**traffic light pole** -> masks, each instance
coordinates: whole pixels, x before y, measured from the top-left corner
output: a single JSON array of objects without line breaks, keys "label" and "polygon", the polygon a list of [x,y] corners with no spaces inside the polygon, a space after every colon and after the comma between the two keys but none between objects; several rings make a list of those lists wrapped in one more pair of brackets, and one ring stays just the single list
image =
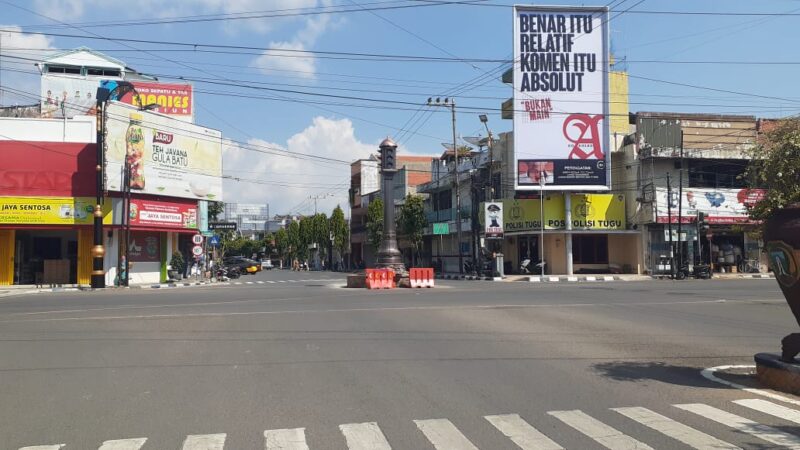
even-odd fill
[{"label": "traffic light pole", "polygon": [[383,235],[381,244],[376,257],[376,268],[391,268],[401,277],[407,277],[407,271],[402,260],[402,255],[398,248],[396,233],[393,180],[396,172],[396,150],[397,146],[391,139],[387,138],[380,145],[382,183],[382,194],[384,205]]}]

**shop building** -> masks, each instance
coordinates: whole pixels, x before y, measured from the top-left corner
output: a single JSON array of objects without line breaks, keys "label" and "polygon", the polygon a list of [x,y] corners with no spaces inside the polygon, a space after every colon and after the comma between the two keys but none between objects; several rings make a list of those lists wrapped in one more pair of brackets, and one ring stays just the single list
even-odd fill
[{"label": "shop building", "polygon": [[[691,270],[696,263],[711,264],[715,272],[767,271],[757,224],[748,217],[747,207],[761,199],[763,191],[749,188],[742,176],[757,142],[757,121],[753,116],[640,112],[636,114],[636,131],[625,148],[626,166],[637,186],[639,201],[636,210],[628,210],[634,222],[643,232],[643,256],[648,272],[656,275],[670,272],[669,259],[682,257]],[[709,228],[698,230],[698,216],[701,212]]]}]

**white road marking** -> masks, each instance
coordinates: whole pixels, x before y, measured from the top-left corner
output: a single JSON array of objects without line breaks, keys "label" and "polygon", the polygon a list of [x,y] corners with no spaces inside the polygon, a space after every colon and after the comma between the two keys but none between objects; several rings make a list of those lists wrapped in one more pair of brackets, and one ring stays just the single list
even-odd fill
[{"label": "white road marking", "polygon": [[642,407],[624,407],[611,409],[635,421],[698,450],[740,449],[740,447],[733,445],[709,435],[650,410]]},{"label": "white road marking", "polygon": [[579,410],[572,410],[570,411],[549,411],[548,414],[557,418],[566,424],[584,434],[610,450],[653,450],[651,447],[586,414]]},{"label": "white road marking", "polygon": [[276,282],[272,280],[268,280],[267,283],[273,284]]},{"label": "white road marking", "polygon": [[704,404],[678,404],[673,406],[696,414],[735,429],[740,432],[745,433],[777,445],[796,449],[800,449],[800,438],[795,436],[745,418]]},{"label": "white road marking", "polygon": [[249,285],[251,285],[255,283],[251,281],[246,281],[248,282],[244,282]]},{"label": "white road marking", "polygon": [[268,430],[264,431],[265,443],[266,450],[310,450],[306,443],[305,432],[305,428],[297,428],[293,429],[282,429]]},{"label": "white road marking", "polygon": [[752,409],[789,421],[800,424],[800,411],[760,399],[743,399],[733,401],[733,403]]},{"label": "white road marking", "polygon": [[[669,302],[636,302],[603,304],[583,303],[515,304],[460,305],[446,306],[423,306],[389,307],[349,308],[310,310],[257,311],[247,312],[205,313],[171,314],[135,315],[125,316],[100,316],[32,319],[14,320],[0,320],[0,323],[45,322],[74,321],[105,320],[157,319],[184,318],[221,317],[249,315],[304,314],[319,313],[385,312],[397,311],[476,310],[487,310],[507,308],[533,309],[538,308],[569,308],[592,307],[625,306],[680,305],[687,305],[717,303],[726,302],[722,300],[697,300],[699,301]],[[334,297],[351,297],[356,293],[352,292],[345,295],[337,295]],[[371,291],[362,291],[365,299],[369,296]],[[751,303],[756,300],[740,301],[739,303]],[[265,300],[249,300],[246,302],[262,302]]]},{"label": "white road marking", "polygon": [[133,439],[111,440],[103,442],[99,450],[139,450],[144,444],[147,440],[147,438],[137,438]]},{"label": "white road marking", "polygon": [[523,450],[563,450],[563,448],[524,420],[518,414],[507,414],[505,415],[499,415],[485,416],[485,418],[496,428],[515,443]]},{"label": "white road marking", "polygon": [[448,419],[431,419],[429,420],[413,420],[417,426],[437,450],[478,450]]},{"label": "white road marking", "polygon": [[597,278],[594,276],[587,276],[586,279],[586,281],[597,281]]},{"label": "white road marking", "polygon": [[285,280],[278,280],[278,283],[284,283],[287,281]]},{"label": "white road marking", "polygon": [[56,444],[58,445],[53,445],[33,446],[23,447],[18,450],[59,450],[64,447],[65,447],[66,444]]},{"label": "white road marking", "polygon": [[800,401],[776,394],[770,391],[762,389],[749,388],[743,385],[728,381],[720,378],[715,375],[715,372],[733,369],[755,369],[755,366],[751,365],[725,365],[715,367],[707,368],[701,371],[702,376],[711,381],[729,386],[747,392],[783,402],[800,406]]},{"label": "white road marking", "polygon": [[256,283],[260,284],[264,284],[265,282],[261,280],[257,281]]},{"label": "white road marking", "polygon": [[182,450],[223,450],[226,438],[226,434],[222,433],[223,434],[192,435],[187,436],[183,444]]},{"label": "white road marking", "polygon": [[345,437],[347,444],[349,450],[392,450],[381,430],[375,422],[368,423],[357,423],[340,425],[339,428]]}]

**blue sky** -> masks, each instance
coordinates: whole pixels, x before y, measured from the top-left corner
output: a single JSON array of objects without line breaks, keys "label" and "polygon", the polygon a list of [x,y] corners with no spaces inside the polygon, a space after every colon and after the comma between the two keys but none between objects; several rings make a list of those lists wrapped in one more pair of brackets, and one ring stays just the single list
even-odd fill
[{"label": "blue sky", "polygon": [[[422,106],[429,96],[445,96],[457,89],[457,104],[471,110],[458,113],[458,133],[466,137],[482,133],[478,108],[492,113],[513,92],[492,72],[500,63],[460,61],[451,62],[333,59],[336,55],[297,53],[302,50],[489,60],[508,59],[511,55],[512,0],[486,0],[482,6],[438,5],[412,0],[209,0],[159,1],[39,0],[0,2],[0,28],[76,35],[295,50],[291,53],[259,50],[226,50],[222,53],[175,51],[176,46],[10,33],[2,33],[3,55],[11,55],[9,48],[66,49],[83,45],[106,52],[142,72],[156,74],[165,80],[178,77],[194,80],[197,123],[222,130],[225,136],[238,141],[225,148],[225,174],[249,181],[226,181],[227,201],[269,202],[273,212],[314,212],[310,195],[333,194],[319,202],[319,209],[328,213],[337,202],[345,205],[349,167],[336,161],[289,157],[286,152],[347,161],[368,155],[387,134],[398,138],[402,151],[420,154],[438,154],[451,135],[449,113]],[[616,59],[625,60],[630,79],[631,111],[675,111],[750,114],[765,118],[800,113],[800,97],[795,93],[800,64],[746,64],[742,62],[796,63],[800,32],[796,26],[800,15],[800,0],[747,1],[743,0],[602,0],[587,5],[612,4],[611,39]],[[8,58],[2,58],[2,85],[38,93],[38,75],[18,72],[34,70],[32,65]],[[227,17],[245,12],[292,16],[182,23],[168,20],[190,16]],[[634,11],[745,13],[781,13],[774,16],[638,13]],[[490,114],[490,125],[494,132],[510,131],[512,123]],[[237,85],[357,98],[338,98],[249,89]],[[170,23],[130,26],[131,21],[165,20]],[[678,84],[696,85],[751,95],[692,88]],[[108,21],[125,21],[129,26],[94,26]],[[3,103],[25,102],[4,92]],[[347,8],[349,12],[330,14],[308,13]],[[481,81],[465,88],[463,83],[481,77]],[[716,64],[685,64],[700,61],[720,61]],[[586,3],[567,1],[558,3],[577,5]]]}]

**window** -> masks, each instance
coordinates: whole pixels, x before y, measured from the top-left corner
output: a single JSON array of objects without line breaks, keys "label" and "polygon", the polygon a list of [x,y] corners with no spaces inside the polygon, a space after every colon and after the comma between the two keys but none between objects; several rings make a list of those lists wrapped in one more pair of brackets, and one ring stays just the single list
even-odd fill
[{"label": "window", "polygon": [[48,66],[47,71],[50,73],[54,73],[75,74],[80,75],[82,70],[78,67],[58,66]]},{"label": "window", "polygon": [[573,235],[573,262],[576,264],[608,264],[608,239],[607,235]]},{"label": "window", "polygon": [[120,71],[116,69],[111,69],[91,68],[87,68],[87,74],[97,76],[107,76],[120,77]]},{"label": "window", "polygon": [[740,178],[744,171],[747,165],[747,161],[743,160],[690,160],[688,165],[689,187],[702,188],[743,188],[747,187],[746,180]]},{"label": "window", "polygon": [[448,189],[434,194],[433,199],[433,207],[435,211],[447,210],[452,208],[452,191]]}]

